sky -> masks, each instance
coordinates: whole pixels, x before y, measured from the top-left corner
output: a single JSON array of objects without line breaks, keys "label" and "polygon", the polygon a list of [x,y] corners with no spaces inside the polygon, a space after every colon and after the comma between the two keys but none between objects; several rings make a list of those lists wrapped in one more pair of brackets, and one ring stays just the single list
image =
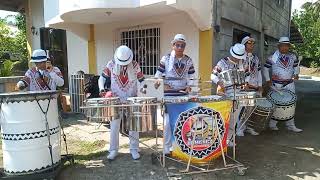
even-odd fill
[{"label": "sky", "polygon": [[[314,2],[317,0],[292,0],[292,12],[296,9],[298,9],[299,10],[301,6],[302,5],[306,2]],[[18,13],[14,12],[0,10],[0,18],[4,18],[8,15],[14,15]]]}]

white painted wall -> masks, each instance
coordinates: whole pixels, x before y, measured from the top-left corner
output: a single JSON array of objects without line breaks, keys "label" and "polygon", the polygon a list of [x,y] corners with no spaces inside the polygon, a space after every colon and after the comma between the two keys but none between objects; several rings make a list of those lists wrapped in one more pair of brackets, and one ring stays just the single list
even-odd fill
[{"label": "white painted wall", "polygon": [[97,62],[97,69],[99,74],[107,62],[112,59],[115,50],[114,43],[115,39],[114,35],[118,28],[123,28],[130,27],[140,25],[159,24],[160,28],[160,50],[161,56],[165,55],[171,51],[171,41],[176,33],[180,33],[184,34],[187,39],[187,45],[185,53],[192,58],[194,63],[197,76],[198,74],[198,69],[199,65],[198,61],[199,53],[199,30],[193,22],[186,13],[180,12],[178,13],[165,15],[154,17],[149,17],[138,21],[130,22],[121,22],[106,24],[99,24],[95,25],[96,52]]},{"label": "white painted wall", "polygon": [[72,74],[73,74],[80,70],[84,71],[85,73],[89,73],[88,54],[88,41],[85,39],[84,39],[69,31],[67,31],[67,46],[68,66],[68,71],[69,75]]},{"label": "white painted wall", "polygon": [[43,0],[30,0],[29,3],[29,14],[31,22],[30,25],[30,29],[32,25],[33,26],[35,27],[38,34],[36,35],[31,34],[32,48],[32,50],[41,48],[40,43],[40,32],[39,28],[44,27],[44,13],[43,4]]},{"label": "white painted wall", "polygon": [[52,19],[59,15],[59,0],[43,0],[44,4],[44,19],[46,26],[48,26],[47,23],[48,22]]}]

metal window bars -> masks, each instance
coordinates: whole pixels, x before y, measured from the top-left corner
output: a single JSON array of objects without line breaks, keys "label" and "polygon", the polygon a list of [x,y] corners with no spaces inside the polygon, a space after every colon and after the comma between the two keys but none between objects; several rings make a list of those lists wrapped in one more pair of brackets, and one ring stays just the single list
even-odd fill
[{"label": "metal window bars", "polygon": [[117,46],[122,45],[126,45],[132,50],[134,55],[134,59],[140,64],[142,72],[146,75],[151,75],[150,76],[155,74],[160,61],[160,30],[159,26],[155,25],[147,25],[143,26],[139,26],[128,28],[122,29],[118,29],[116,36],[117,38],[115,44]]}]

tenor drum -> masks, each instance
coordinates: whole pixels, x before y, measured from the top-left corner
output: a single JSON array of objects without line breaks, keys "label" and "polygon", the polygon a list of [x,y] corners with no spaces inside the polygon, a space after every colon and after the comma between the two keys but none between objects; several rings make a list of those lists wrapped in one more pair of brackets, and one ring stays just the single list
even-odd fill
[{"label": "tenor drum", "polygon": [[274,104],[275,108],[271,118],[274,120],[281,121],[285,121],[290,120],[294,117],[296,104],[297,99],[296,95],[292,92],[288,90],[280,90],[278,91],[270,91],[267,96],[268,99]]},{"label": "tenor drum", "polygon": [[156,130],[157,114],[157,105],[154,103],[157,103],[157,98],[151,97],[131,97],[127,99],[127,100],[130,106],[128,106],[129,113],[129,117],[124,119],[124,123],[125,129],[131,131],[146,132]]},{"label": "tenor drum", "polygon": [[86,102],[87,111],[86,113],[87,117],[91,120],[95,120],[102,121],[106,120],[106,118],[110,121],[115,119],[119,119],[120,118],[119,107],[107,107],[105,106],[112,105],[116,105],[120,104],[120,100],[119,97],[110,97],[106,98],[95,98],[87,99]]},{"label": "tenor drum", "polygon": [[[37,173],[47,170],[59,164],[61,159],[60,150],[60,127],[58,115],[57,100],[57,95],[56,91],[36,91],[32,92],[25,92],[0,94],[1,104],[1,128],[4,172],[9,175],[23,175]],[[52,149],[52,160],[49,149],[49,138]],[[48,127],[46,126],[46,122],[48,122]],[[49,130],[49,136],[47,130]]]},{"label": "tenor drum", "polygon": [[247,126],[252,128],[257,132],[259,133],[264,130],[268,127],[269,120],[271,116],[272,112],[274,108],[273,104],[267,99],[261,99],[261,98],[256,100],[256,106],[253,111],[247,122]]}]

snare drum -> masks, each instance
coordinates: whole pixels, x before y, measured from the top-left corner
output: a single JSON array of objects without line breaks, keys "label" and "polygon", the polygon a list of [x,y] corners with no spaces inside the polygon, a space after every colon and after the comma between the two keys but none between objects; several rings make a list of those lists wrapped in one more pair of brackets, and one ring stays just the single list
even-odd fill
[{"label": "snare drum", "polygon": [[256,106],[254,109],[254,110],[248,120],[247,125],[247,126],[252,128],[257,132],[259,133],[264,130],[268,127],[269,120],[271,116],[272,112],[274,108],[273,104],[267,99],[266,98],[262,99],[260,98],[256,100]]},{"label": "snare drum", "polygon": [[165,96],[164,98],[164,102],[167,103],[179,104],[188,102],[189,101],[189,97],[185,96]]},{"label": "snare drum", "polygon": [[204,103],[208,102],[223,101],[224,99],[224,97],[223,96],[215,95],[210,95],[208,96],[200,96],[195,98],[197,102]]},{"label": "snare drum", "polygon": [[106,119],[110,121],[115,119],[119,119],[120,118],[119,107],[107,107],[105,106],[112,105],[116,105],[120,104],[120,100],[119,97],[110,97],[106,98],[95,98],[87,99],[85,103],[87,108],[87,110],[86,114],[90,121],[91,120],[105,121]]},{"label": "snare drum", "polygon": [[[31,92],[25,92],[0,94],[1,104],[1,132],[3,156],[3,164],[4,172],[9,175],[23,175],[43,172],[50,169],[59,164],[61,159],[60,152],[60,125],[58,116],[57,95],[56,91],[33,91]],[[49,150],[49,138],[52,149],[52,160]]]},{"label": "snare drum", "polygon": [[154,103],[157,103],[157,98],[153,97],[131,97],[127,99],[129,105],[131,105],[132,106],[128,106],[129,113],[129,117],[123,119],[125,129],[130,131],[145,132],[156,130],[157,114],[157,105]]},{"label": "snare drum", "polygon": [[[256,96],[256,92],[238,92],[237,91],[235,100],[238,102],[239,106],[255,106],[256,102],[255,100]],[[234,97],[233,94],[228,98],[231,98],[233,101]]]},{"label": "snare drum", "polygon": [[274,120],[281,121],[285,121],[293,119],[295,112],[296,103],[297,99],[296,95],[292,92],[288,90],[281,90],[277,91],[270,91],[267,96],[268,99],[275,105],[275,109],[273,113],[271,118]]}]

